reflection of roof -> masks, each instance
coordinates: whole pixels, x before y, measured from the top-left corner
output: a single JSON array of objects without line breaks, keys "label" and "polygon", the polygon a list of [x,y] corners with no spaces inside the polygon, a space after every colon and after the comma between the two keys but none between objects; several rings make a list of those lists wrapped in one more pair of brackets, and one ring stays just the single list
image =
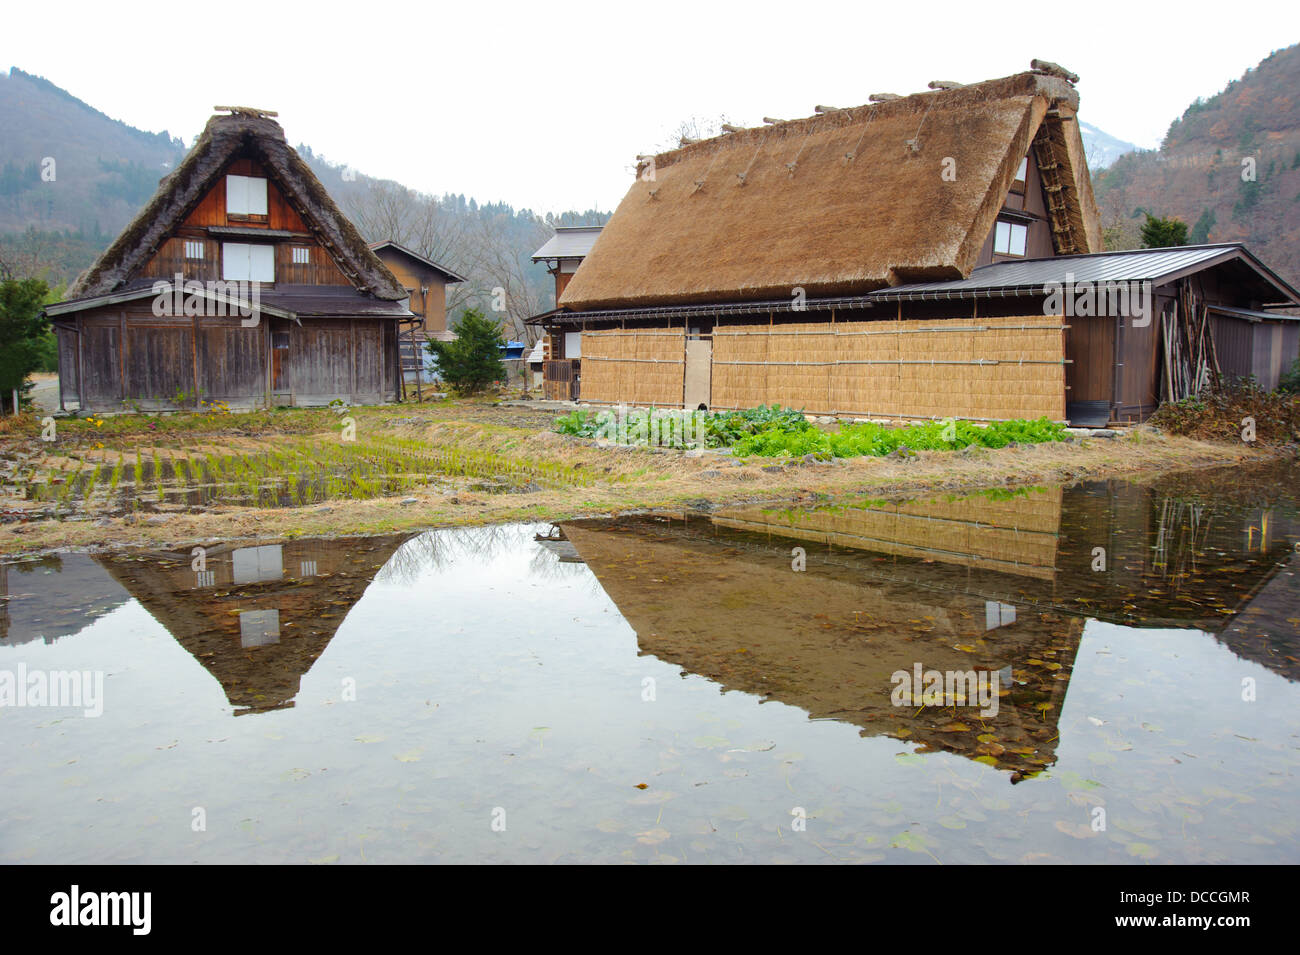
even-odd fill
[{"label": "reflection of roof", "polygon": [[[959,590],[872,578],[876,555],[833,547],[823,551],[809,544],[796,600],[790,600],[791,551],[762,533],[739,532],[700,520],[635,515],[610,521],[564,523],[563,530],[636,634],[640,650],[736,690],[799,707],[815,719],[832,719],[854,724],[866,735],[896,737],[986,761],[1021,775],[1054,763],[1059,715],[1082,629],[1082,619],[1055,613],[1015,613],[1015,607]],[[1000,700],[998,712],[981,720],[967,707],[901,707],[892,700],[895,672],[912,672],[918,661],[925,670],[1005,672],[1009,665],[1020,684]],[[1037,706],[1045,700],[1053,704],[1045,714]]]},{"label": "reflection of roof", "polygon": [[580,227],[556,227],[556,234],[532,255],[533,261],[563,258],[584,258],[590,252],[604,227],[598,226],[584,226]]},{"label": "reflection of roof", "polygon": [[49,644],[61,637],[77,633],[105,614],[128,601],[130,594],[106,573],[90,555],[76,553],[62,553],[35,560],[0,564],[0,647],[17,645],[40,639]]},{"label": "reflection of roof", "polygon": [[95,558],[221,685],[236,715],[292,706],[302,678],[325,649],[350,610],[404,539],[404,535],[354,540],[303,540],[269,545],[207,549],[205,572],[191,570],[191,556],[184,552],[145,559],[108,556]]}]

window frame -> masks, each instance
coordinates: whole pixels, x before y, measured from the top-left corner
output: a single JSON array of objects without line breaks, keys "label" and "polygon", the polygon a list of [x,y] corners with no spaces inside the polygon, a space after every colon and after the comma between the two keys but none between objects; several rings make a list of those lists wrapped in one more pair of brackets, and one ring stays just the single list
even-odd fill
[{"label": "window frame", "polygon": [[[244,219],[267,218],[269,213],[269,189],[267,177],[246,176],[229,173],[226,176],[226,213],[229,218]],[[261,211],[253,211],[259,207]],[[255,182],[258,187],[252,187]]]},{"label": "window frame", "polygon": [[[222,242],[222,281],[258,282],[272,285],[275,281],[275,246],[270,244],[256,243]],[[253,277],[267,272],[255,270],[255,264],[269,267],[269,278]],[[232,274],[232,266],[237,262],[247,263],[247,268],[239,270],[241,274]],[[255,249],[260,251],[254,256]]]},{"label": "window frame", "polygon": [[[993,239],[992,254],[1023,258],[1027,257],[1027,248],[1029,227],[1027,223],[1019,222],[1009,218],[1001,217],[996,220]],[[1020,236],[1020,251],[1013,251],[1013,237]],[[1002,235],[1005,226],[1006,248],[1002,248]]]}]

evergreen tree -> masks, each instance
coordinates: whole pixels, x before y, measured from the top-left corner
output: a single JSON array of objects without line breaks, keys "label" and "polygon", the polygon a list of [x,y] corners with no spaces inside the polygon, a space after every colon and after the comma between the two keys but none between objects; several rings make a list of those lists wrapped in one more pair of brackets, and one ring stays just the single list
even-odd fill
[{"label": "evergreen tree", "polygon": [[1149,213],[1145,213],[1146,219],[1141,228],[1142,243],[1144,248],[1161,248],[1188,245],[1188,228],[1185,222],[1174,218],[1155,218]]},{"label": "evergreen tree", "polygon": [[8,411],[12,410],[11,394],[16,389],[20,393],[20,400],[25,398],[30,387],[28,376],[42,367],[50,323],[42,311],[49,290],[45,282],[34,279],[0,281],[0,405]]},{"label": "evergreen tree", "polygon": [[489,319],[476,309],[467,309],[463,314],[456,330],[459,338],[453,342],[430,341],[427,347],[436,360],[439,377],[463,396],[483,391],[490,383],[506,378],[506,372],[500,358],[504,344],[500,324]]}]

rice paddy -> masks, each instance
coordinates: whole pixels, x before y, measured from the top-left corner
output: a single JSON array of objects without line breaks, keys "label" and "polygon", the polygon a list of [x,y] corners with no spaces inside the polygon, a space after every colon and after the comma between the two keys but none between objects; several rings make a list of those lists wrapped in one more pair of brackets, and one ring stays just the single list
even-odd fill
[{"label": "rice paddy", "polygon": [[296,507],[340,499],[359,500],[400,495],[431,486],[501,492],[589,486],[595,477],[562,462],[449,445],[434,445],[414,439],[388,437],[381,441],[349,442],[294,438],[268,450],[264,445],[245,450],[197,445],[173,448],[143,447],[113,452],[77,452],[29,470],[24,481],[27,499],[49,505],[55,514],[79,510],[112,512],[203,507],[218,504],[264,508]]}]

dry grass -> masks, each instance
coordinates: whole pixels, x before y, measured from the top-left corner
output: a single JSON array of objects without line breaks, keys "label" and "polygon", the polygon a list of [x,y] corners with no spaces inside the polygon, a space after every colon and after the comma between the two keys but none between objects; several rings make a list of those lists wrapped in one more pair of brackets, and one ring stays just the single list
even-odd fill
[{"label": "dry grass", "polygon": [[[910,459],[860,458],[834,463],[775,462],[770,459],[743,461],[712,453],[697,457],[642,448],[611,448],[550,432],[456,419],[454,410],[442,409],[435,415],[407,415],[384,408],[390,424],[381,428],[375,415],[368,441],[418,442],[429,447],[545,461],[585,479],[525,493],[494,494],[423,487],[398,496],[269,509],[227,505],[199,513],[173,513],[155,525],[131,515],[93,520],[0,523],[0,555],[65,547],[182,546],[214,537],[226,540],[367,534],[514,521],[551,521],[631,510],[771,502],[810,502],[869,494],[880,498],[945,489],[1049,483],[1265,460],[1278,453],[1241,444],[1214,444],[1137,429],[1124,438],[952,452],[922,452]],[[278,438],[260,434],[214,439],[209,446],[251,453],[276,447]],[[0,504],[5,511],[29,509],[33,503],[10,496]],[[482,407],[469,404],[465,416],[474,416]],[[141,456],[150,457],[153,449],[143,446]],[[337,440],[327,432],[321,440]]]}]

